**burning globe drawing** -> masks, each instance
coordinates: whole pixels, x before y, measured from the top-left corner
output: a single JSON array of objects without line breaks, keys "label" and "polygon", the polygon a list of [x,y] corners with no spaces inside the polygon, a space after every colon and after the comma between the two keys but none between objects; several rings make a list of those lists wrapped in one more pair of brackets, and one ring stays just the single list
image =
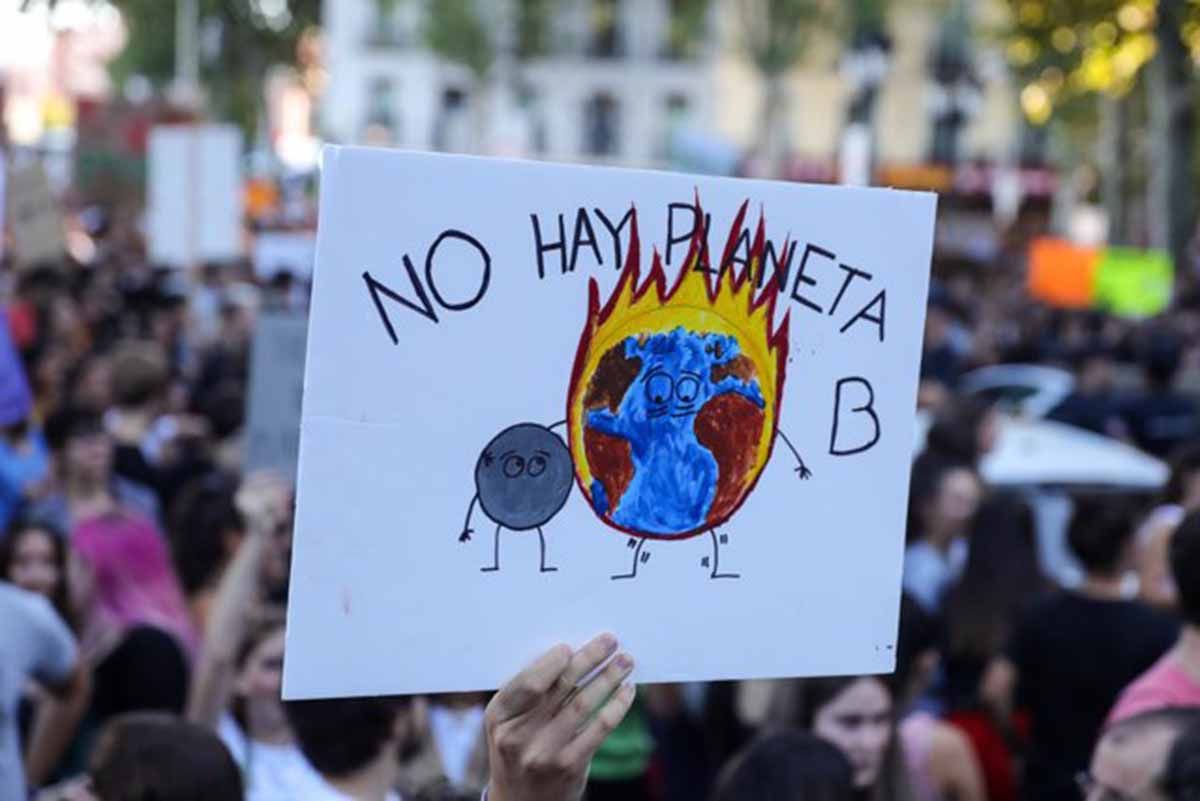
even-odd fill
[{"label": "burning globe drawing", "polygon": [[657,251],[646,281],[640,282],[640,257],[635,217],[627,259],[615,290],[602,307],[597,282],[590,281],[588,313],[578,347],[568,395],[568,441],[577,483],[595,514],[611,527],[642,539],[679,540],[712,531],[730,518],[751,493],[771,454],[776,435],[787,361],[787,319],[772,332],[775,292],[773,282],[756,294],[753,278],[763,269],[764,223],[760,221],[746,268],[737,276],[730,260],[746,214],[744,205],[736,220],[718,270],[710,267],[702,232],[694,236],[687,257],[670,285]]}]

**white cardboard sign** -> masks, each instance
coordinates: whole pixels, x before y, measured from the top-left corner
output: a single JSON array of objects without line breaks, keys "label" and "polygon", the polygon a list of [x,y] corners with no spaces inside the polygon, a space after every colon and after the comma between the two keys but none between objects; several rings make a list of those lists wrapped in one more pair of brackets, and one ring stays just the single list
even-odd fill
[{"label": "white cardboard sign", "polygon": [[238,258],[243,252],[242,229],[241,134],[234,125],[168,125],[152,128],[148,146],[147,230],[150,259],[158,264],[175,267],[190,267],[206,261],[224,261]]},{"label": "white cardboard sign", "polygon": [[44,169],[39,161],[20,169],[12,169],[7,186],[0,194],[6,198],[8,223],[11,227],[15,249],[15,262],[18,268],[32,268],[46,263],[60,267],[65,248],[62,213],[51,190]]},{"label": "white cardboard sign", "polygon": [[637,662],[633,680],[651,682],[887,672],[893,669],[914,411],[936,203],[934,195],[330,147],[325,153],[302,417],[297,509],[284,683],[284,698],[494,689],[545,648],[611,630]]}]

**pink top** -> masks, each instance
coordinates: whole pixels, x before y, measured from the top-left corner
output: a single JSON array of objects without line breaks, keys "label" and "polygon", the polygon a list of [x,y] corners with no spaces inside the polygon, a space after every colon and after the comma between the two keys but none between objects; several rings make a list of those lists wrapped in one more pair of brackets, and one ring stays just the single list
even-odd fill
[{"label": "pink top", "polygon": [[917,711],[910,714],[902,720],[899,729],[905,759],[915,797],[920,801],[940,801],[933,777],[930,774],[930,756],[938,720],[926,711]]},{"label": "pink top", "polygon": [[1168,653],[1124,690],[1110,714],[1106,725],[1110,725],[1144,712],[1170,707],[1200,707],[1200,684],[1172,654]]}]

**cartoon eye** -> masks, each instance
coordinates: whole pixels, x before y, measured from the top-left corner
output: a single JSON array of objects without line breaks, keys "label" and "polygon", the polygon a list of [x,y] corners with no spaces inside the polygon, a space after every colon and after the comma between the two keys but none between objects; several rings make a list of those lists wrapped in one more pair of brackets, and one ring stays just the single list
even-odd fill
[{"label": "cartoon eye", "polygon": [[649,400],[655,404],[664,404],[669,400],[674,390],[674,383],[670,376],[665,373],[660,372],[654,374],[649,377],[646,383],[646,394]]},{"label": "cartoon eye", "polygon": [[505,476],[509,478],[515,478],[521,475],[525,470],[526,464],[524,459],[520,456],[515,454],[507,457],[503,463],[503,471]]},{"label": "cartoon eye", "polygon": [[528,462],[526,471],[529,476],[534,477],[541,475],[546,468],[547,464],[546,457],[539,455],[534,455]]},{"label": "cartoon eye", "polygon": [[676,384],[675,389],[676,396],[680,402],[691,404],[698,397],[700,390],[700,383],[696,378],[689,376],[682,376]]}]

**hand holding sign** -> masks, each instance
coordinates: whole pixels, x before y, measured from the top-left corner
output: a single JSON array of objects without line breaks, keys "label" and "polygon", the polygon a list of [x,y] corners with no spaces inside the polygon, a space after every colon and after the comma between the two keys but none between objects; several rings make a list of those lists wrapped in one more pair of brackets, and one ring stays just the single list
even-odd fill
[{"label": "hand holding sign", "polygon": [[[490,801],[576,801],[582,796],[591,759],[602,742],[619,724],[635,700],[634,685],[622,683],[633,669],[633,661],[624,653],[613,656],[618,644],[615,638],[607,634],[598,636],[574,654],[565,645],[556,646],[506,684],[487,706],[486,722],[491,772],[488,795]],[[597,672],[607,659],[609,664]]]}]

